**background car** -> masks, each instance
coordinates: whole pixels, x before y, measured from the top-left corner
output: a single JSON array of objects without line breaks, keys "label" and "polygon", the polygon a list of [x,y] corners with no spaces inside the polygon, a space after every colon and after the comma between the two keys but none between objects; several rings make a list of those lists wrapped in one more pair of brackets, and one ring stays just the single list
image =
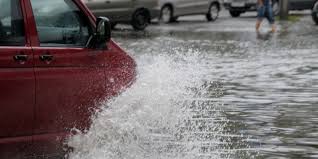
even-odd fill
[{"label": "background car", "polygon": [[[230,15],[233,17],[238,17],[243,13],[247,12],[248,11],[256,11],[257,7],[257,0],[224,0],[224,7],[229,10]],[[316,0],[289,0],[289,10],[301,10],[312,9]],[[281,0],[272,0],[273,9],[275,14],[277,15],[278,14],[280,9],[279,5],[279,1]]]},{"label": "background car", "polygon": [[83,0],[86,4],[91,10],[95,16],[105,16],[109,18],[114,28],[117,23],[130,23],[135,30],[143,30],[147,27],[151,20],[152,19],[157,18],[159,15],[158,0]]},{"label": "background car", "polygon": [[207,21],[214,21],[218,18],[220,10],[221,10],[221,3],[217,0],[165,0],[160,0],[161,11],[160,12],[160,20],[165,23],[173,22],[177,20],[179,16],[194,15],[201,15],[199,14],[206,15]]}]

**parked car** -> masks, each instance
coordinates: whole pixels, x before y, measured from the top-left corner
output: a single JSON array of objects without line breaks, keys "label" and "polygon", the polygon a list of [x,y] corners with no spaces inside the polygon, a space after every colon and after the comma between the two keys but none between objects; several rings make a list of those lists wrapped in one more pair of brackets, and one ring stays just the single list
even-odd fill
[{"label": "parked car", "polygon": [[144,30],[148,25],[151,21],[153,19],[158,17],[159,15],[158,0],[84,0],[87,5],[95,15],[96,16],[107,16],[110,20],[112,24],[112,28],[113,26],[114,28],[117,23],[130,23],[135,30]]},{"label": "parked car", "polygon": [[[248,11],[256,11],[257,7],[257,0],[224,0],[224,4],[225,8],[229,10],[231,16],[234,17],[238,17],[243,13],[244,13]],[[289,0],[289,10],[301,10],[312,9],[314,4],[316,0]],[[272,0],[273,9],[275,14],[277,15],[279,12],[280,7],[279,6],[279,1],[281,0]]]},{"label": "parked car", "polygon": [[160,15],[160,20],[165,23],[173,22],[177,20],[179,16],[194,15],[201,15],[199,14],[205,15],[208,21],[214,21],[218,18],[220,10],[221,10],[221,3],[217,0],[165,0],[160,0],[159,4],[160,4],[161,8]]},{"label": "parked car", "polygon": [[63,152],[63,143],[70,134],[72,129],[76,128],[83,131],[89,128],[91,122],[90,117],[94,112],[97,103],[119,93],[132,84],[135,78],[136,66],[134,60],[111,39],[110,24],[107,18],[101,17],[96,19],[86,6],[79,0],[0,0],[0,104],[1,108],[0,115],[0,159],[6,159],[25,158],[30,157],[35,158],[44,157],[43,153],[51,157],[56,154]]},{"label": "parked car", "polygon": [[314,5],[312,12],[312,17],[315,23],[318,25],[318,1],[316,1],[316,3]]}]

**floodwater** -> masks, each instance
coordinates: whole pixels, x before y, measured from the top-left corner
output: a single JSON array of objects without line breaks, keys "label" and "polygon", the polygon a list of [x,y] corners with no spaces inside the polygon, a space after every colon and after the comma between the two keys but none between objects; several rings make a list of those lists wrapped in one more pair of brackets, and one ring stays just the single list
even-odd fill
[{"label": "floodwater", "polygon": [[214,23],[206,23],[203,18],[181,19],[179,23],[160,26],[156,25],[152,26],[145,32],[135,32],[129,29],[114,31],[114,39],[134,57],[138,64],[138,78],[135,84],[121,95],[106,103],[101,104],[102,111],[93,119],[94,123],[87,133],[76,135],[69,141],[69,145],[75,148],[70,157],[76,159],[207,159],[223,159],[278,158],[283,159],[318,158],[318,27],[314,25],[309,16],[304,16],[297,22],[288,22],[278,24],[278,33],[270,34],[265,31],[258,35],[254,32],[254,17],[247,16],[242,18],[234,19],[225,16]]}]

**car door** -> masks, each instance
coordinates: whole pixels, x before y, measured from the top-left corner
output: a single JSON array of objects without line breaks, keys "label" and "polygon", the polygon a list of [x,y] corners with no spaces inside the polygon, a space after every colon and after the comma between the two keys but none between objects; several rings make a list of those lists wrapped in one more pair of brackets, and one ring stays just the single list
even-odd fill
[{"label": "car door", "polygon": [[104,14],[110,13],[107,11],[109,8],[109,2],[106,0],[83,0],[85,4],[89,7],[96,16],[107,16]]},{"label": "car door", "polygon": [[303,10],[308,9],[312,9],[314,5],[314,1],[312,0],[290,0],[290,4],[292,9]]},{"label": "car door", "polygon": [[197,12],[194,12],[199,14],[202,13],[208,13],[210,5],[212,2],[213,1],[207,0],[199,0],[195,3],[193,3],[190,7],[192,8],[190,9]]},{"label": "car door", "polygon": [[104,8],[105,6],[106,8],[106,0],[83,0],[84,3],[92,10],[100,10]]},{"label": "car door", "polygon": [[25,155],[24,153],[31,143],[32,139],[34,119],[35,89],[35,80],[33,66],[33,55],[27,36],[27,27],[22,8],[23,4],[21,0],[0,0],[0,91],[0,109],[1,107],[0,116],[0,158],[21,158]]},{"label": "car door", "polygon": [[190,0],[178,0],[174,3],[178,4],[176,6],[176,14],[179,15],[186,15],[200,13],[205,12],[202,10],[206,10],[208,2],[207,0],[195,0],[197,1]]},{"label": "car door", "polygon": [[187,4],[188,4],[186,8],[187,13],[189,14],[193,14],[208,13],[209,4],[209,0],[198,0],[194,1],[190,0],[187,0]]},{"label": "car door", "polygon": [[177,0],[175,1],[174,1],[176,5],[175,8],[176,8],[175,10],[175,14],[178,15],[185,15],[189,13],[189,10],[188,9],[190,4],[192,3],[191,0]]},{"label": "car door", "polygon": [[106,96],[104,66],[105,68],[105,56],[109,51],[101,49],[90,49],[85,46],[87,42],[93,33],[92,21],[79,7],[75,1],[69,0],[30,0],[33,12],[32,18],[34,17],[32,24],[36,26],[37,37],[37,44],[33,47],[35,66],[36,87],[37,99],[36,97],[35,117],[36,119],[34,133],[45,135],[34,139],[46,138],[50,134],[54,136],[58,133],[68,133],[73,128],[77,128],[83,130],[88,127],[90,121],[90,117],[94,112],[93,107]]},{"label": "car door", "polygon": [[107,12],[104,16],[106,16],[110,18],[110,19],[114,19],[115,21],[119,21],[124,20],[131,19],[133,9],[134,5],[133,4],[138,0],[105,0],[107,5],[106,4]]},{"label": "car door", "polygon": [[117,21],[121,19],[128,19],[131,17],[131,13],[128,13],[132,10],[133,4],[136,0],[85,0],[88,2],[86,2],[88,6],[93,12],[96,16],[105,16],[111,19]]}]

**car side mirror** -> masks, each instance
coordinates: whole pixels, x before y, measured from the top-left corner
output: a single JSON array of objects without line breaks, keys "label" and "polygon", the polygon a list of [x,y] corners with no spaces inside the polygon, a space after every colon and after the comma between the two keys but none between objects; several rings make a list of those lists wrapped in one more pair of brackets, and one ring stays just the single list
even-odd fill
[{"label": "car side mirror", "polygon": [[109,19],[105,17],[98,17],[96,23],[96,34],[100,40],[105,42],[109,42],[111,38],[111,25]]},{"label": "car side mirror", "polygon": [[96,28],[95,32],[90,39],[87,44],[87,47],[91,48],[104,49],[107,47],[107,44],[105,44],[111,40],[111,25],[109,19],[105,17],[98,17],[96,21]]}]

